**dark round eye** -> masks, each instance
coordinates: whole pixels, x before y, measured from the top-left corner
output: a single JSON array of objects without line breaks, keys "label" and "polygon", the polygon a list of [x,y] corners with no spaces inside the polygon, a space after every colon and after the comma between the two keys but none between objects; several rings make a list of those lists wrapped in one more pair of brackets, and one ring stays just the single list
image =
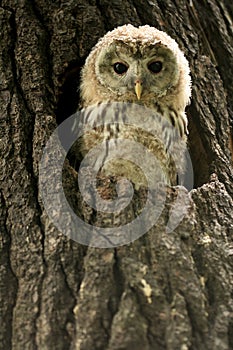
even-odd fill
[{"label": "dark round eye", "polygon": [[155,73],[159,73],[162,69],[162,62],[158,61],[154,61],[156,62],[153,62],[149,64],[148,63],[148,68],[151,72]]},{"label": "dark round eye", "polygon": [[123,74],[128,70],[128,66],[127,65],[123,63],[118,62],[113,65],[114,71],[118,74]]}]

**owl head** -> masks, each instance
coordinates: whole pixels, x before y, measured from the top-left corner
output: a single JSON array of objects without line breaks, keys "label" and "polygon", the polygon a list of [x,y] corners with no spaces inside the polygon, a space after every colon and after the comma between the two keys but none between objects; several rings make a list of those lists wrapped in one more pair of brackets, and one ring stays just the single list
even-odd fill
[{"label": "owl head", "polygon": [[124,25],[109,32],[98,42],[89,55],[83,68],[81,76],[81,84],[80,88],[83,107],[100,102],[114,101],[135,102],[149,106],[155,103],[161,103],[182,111],[189,101],[191,93],[191,82],[188,62],[179,48],[177,43],[169,36],[165,33],[147,25],[141,26],[137,28],[131,25]]}]

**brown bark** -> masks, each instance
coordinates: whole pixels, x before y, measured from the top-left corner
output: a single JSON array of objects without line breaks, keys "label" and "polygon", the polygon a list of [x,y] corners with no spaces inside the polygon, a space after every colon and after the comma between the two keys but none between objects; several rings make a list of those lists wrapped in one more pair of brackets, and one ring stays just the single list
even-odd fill
[{"label": "brown bark", "polygon": [[[164,349],[233,349],[233,302],[232,298],[233,268],[232,258],[233,230],[232,220],[233,214],[233,170],[229,144],[231,135],[233,88],[232,84],[233,68],[232,22],[233,8],[229,0],[183,1],[100,1],[85,0],[64,2],[56,1],[2,0],[0,4],[0,35],[1,55],[0,62],[1,164],[0,168],[1,188],[0,196],[1,268],[1,320],[0,349],[105,349],[109,350]],[[48,218],[38,191],[38,168],[44,147],[56,124],[74,112],[78,104],[77,88],[80,68],[91,48],[106,31],[125,23],[148,24],[165,31],[177,40],[190,62],[193,82],[192,105],[188,108],[189,122],[189,146],[195,173],[195,188],[189,194],[189,209],[184,219],[172,233],[166,233],[166,224],[178,192],[182,194],[179,211],[187,198],[187,191],[174,188],[169,189],[166,207],[155,226],[144,236],[128,245],[110,249],[101,249],[82,246],[59,231]],[[75,204],[76,198],[72,192],[76,185],[73,181],[72,172],[68,166],[64,178]]]}]

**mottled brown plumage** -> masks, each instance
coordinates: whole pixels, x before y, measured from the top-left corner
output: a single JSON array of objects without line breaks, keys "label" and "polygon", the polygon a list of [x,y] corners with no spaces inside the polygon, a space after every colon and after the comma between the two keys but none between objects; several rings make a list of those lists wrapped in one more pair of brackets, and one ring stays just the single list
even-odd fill
[{"label": "mottled brown plumage", "polygon": [[[93,114],[93,123],[94,129],[85,134],[78,146],[83,156],[100,142],[114,138],[132,140],[143,145],[158,159],[161,167],[155,174],[154,182],[162,180],[169,184],[175,184],[177,171],[184,168],[184,150],[186,145],[187,123],[185,108],[189,101],[191,93],[191,83],[189,67],[186,59],[175,41],[165,33],[147,25],[137,28],[131,25],[124,25],[108,33],[98,42],[89,55],[82,70],[80,90],[82,107],[94,106],[105,102],[104,113],[116,113],[115,124],[96,127],[95,122],[95,113],[89,113],[88,118]],[[127,177],[138,186],[145,185],[145,178],[138,172],[138,168],[128,160],[122,160],[124,153],[121,159],[111,161],[104,167],[105,173],[114,175]],[[129,106],[130,102],[145,107],[145,112],[141,112],[142,124],[145,128],[133,123],[133,116]],[[121,125],[125,117],[125,107],[130,117],[131,125]],[[130,152],[134,152],[134,146],[125,150],[125,155]],[[112,102],[122,102],[122,105],[111,106]],[[85,109],[82,116],[85,120]],[[148,163],[144,167],[151,167]],[[140,160],[143,164],[143,156]]]}]

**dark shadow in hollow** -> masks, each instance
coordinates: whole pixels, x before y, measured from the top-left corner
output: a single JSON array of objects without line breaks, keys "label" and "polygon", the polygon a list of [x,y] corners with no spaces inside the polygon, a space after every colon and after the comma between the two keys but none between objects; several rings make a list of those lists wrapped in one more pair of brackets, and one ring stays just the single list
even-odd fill
[{"label": "dark shadow in hollow", "polygon": [[80,97],[79,93],[80,75],[81,69],[84,63],[82,60],[82,62],[78,61],[79,62],[74,62],[70,64],[65,73],[60,79],[62,83],[56,111],[56,118],[58,126],[66,119],[78,110]]},{"label": "dark shadow in hollow", "polygon": [[[189,131],[188,140],[188,149],[191,159],[194,175],[194,180],[193,189],[201,186],[205,183],[209,181],[210,172],[209,165],[211,162],[210,158],[204,145],[201,136],[201,131],[198,127],[198,118],[196,118],[196,112],[192,103],[187,112],[188,118],[188,127]],[[186,173],[186,177],[189,176]],[[188,179],[186,178],[186,182]]]}]

